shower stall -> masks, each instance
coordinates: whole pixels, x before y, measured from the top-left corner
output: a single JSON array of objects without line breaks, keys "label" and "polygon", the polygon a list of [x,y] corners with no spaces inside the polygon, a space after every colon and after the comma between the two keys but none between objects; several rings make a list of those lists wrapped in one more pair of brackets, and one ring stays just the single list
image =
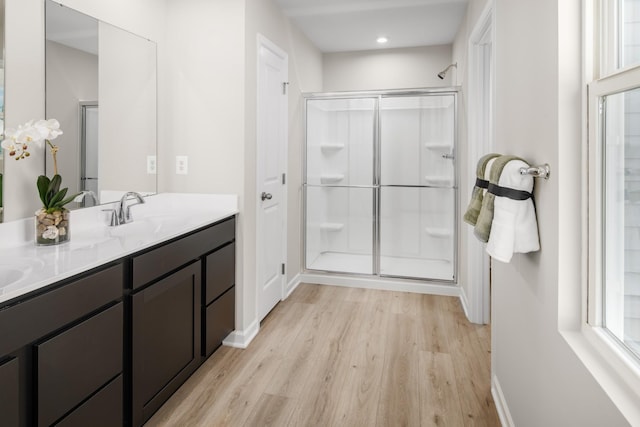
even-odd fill
[{"label": "shower stall", "polygon": [[304,266],[307,271],[340,273],[454,282],[456,277],[457,206],[456,165],[456,119],[457,89],[424,90],[321,94],[306,94],[306,130],[304,187]]}]

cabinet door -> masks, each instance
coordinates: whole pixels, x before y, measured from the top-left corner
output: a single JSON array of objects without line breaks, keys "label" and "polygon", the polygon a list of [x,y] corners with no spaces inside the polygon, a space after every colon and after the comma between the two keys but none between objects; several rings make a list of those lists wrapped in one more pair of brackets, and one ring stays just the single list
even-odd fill
[{"label": "cabinet door", "polygon": [[195,262],[178,271],[132,296],[132,357],[133,425],[138,426],[148,419],[188,377],[200,364],[200,340],[201,262]]},{"label": "cabinet door", "polygon": [[17,426],[19,421],[19,364],[18,359],[14,358],[0,364],[0,418],[0,424],[8,426]]},{"label": "cabinet door", "polygon": [[50,425],[82,402],[122,372],[123,338],[123,302],[118,304],[98,314],[36,346],[37,362],[37,389],[38,425]]}]

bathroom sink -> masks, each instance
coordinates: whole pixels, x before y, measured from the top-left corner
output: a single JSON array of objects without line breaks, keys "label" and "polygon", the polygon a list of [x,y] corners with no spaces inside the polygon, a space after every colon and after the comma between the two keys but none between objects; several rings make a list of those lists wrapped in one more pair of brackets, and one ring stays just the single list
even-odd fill
[{"label": "bathroom sink", "polygon": [[16,258],[4,258],[0,260],[0,293],[6,291],[8,287],[17,283],[28,276],[34,269],[42,268],[44,265],[43,261],[38,259],[22,258],[14,257]]},{"label": "bathroom sink", "polygon": [[112,237],[123,238],[133,241],[140,241],[152,239],[158,233],[166,233],[182,227],[187,221],[179,216],[175,215],[154,215],[134,219],[132,222],[113,227],[109,227],[108,231],[108,235]]},{"label": "bathroom sink", "polygon": [[0,266],[0,288],[10,285],[22,279],[25,275],[25,271],[14,267],[4,266]]}]

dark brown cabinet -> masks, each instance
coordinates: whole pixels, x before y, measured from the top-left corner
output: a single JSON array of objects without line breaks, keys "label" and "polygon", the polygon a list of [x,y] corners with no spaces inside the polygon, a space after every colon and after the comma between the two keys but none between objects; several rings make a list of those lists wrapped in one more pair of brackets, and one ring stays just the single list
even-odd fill
[{"label": "dark brown cabinet", "polygon": [[77,325],[35,346],[36,361],[38,426],[48,426],[60,419],[67,413],[113,379],[122,373],[123,337],[123,302],[116,305],[97,314]]},{"label": "dark brown cabinet", "polygon": [[235,218],[231,218],[214,225],[140,254],[132,257],[131,308],[132,351],[131,356],[131,417],[133,426],[139,426],[149,419],[153,414],[193,372],[213,350],[219,346],[224,338],[235,329]]},{"label": "dark brown cabinet", "polygon": [[[2,426],[48,426],[58,422],[67,425],[83,425],[72,421],[78,416],[76,412],[87,405],[108,385],[123,373],[123,265],[119,263],[72,278],[44,293],[0,308],[0,360],[7,358],[7,362],[0,364],[0,413]],[[122,400],[123,390],[121,384],[111,388],[113,397],[108,405],[103,402],[100,406],[114,419],[123,422]]]},{"label": "dark brown cabinet", "polygon": [[163,279],[132,295],[132,355],[133,425],[140,425],[148,419],[188,377],[200,365],[200,317],[201,271],[200,262],[196,261]]},{"label": "dark brown cabinet", "polygon": [[205,356],[209,356],[221,345],[224,338],[234,330],[235,320],[235,243],[229,243],[207,256],[205,260],[205,295],[203,305],[203,323],[204,327],[203,336],[203,351]]},{"label": "dark brown cabinet", "polygon": [[17,358],[11,358],[0,364],[0,397],[0,412],[2,418],[2,422],[9,426],[19,425],[19,392],[20,388],[19,379],[19,364]]},{"label": "dark brown cabinet", "polygon": [[49,286],[41,291],[0,304],[0,426],[141,426],[200,365],[235,328],[235,216],[209,226]]}]

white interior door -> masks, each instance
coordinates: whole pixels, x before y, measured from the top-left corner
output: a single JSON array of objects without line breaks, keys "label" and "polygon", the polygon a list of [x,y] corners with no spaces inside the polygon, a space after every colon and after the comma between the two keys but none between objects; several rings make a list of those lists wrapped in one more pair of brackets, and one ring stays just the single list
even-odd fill
[{"label": "white interior door", "polygon": [[286,188],[285,184],[287,141],[287,126],[288,104],[287,100],[288,58],[286,53],[262,36],[258,35],[257,141],[257,255],[258,313],[261,321],[282,298],[286,283],[285,268],[287,234],[286,229]]}]

